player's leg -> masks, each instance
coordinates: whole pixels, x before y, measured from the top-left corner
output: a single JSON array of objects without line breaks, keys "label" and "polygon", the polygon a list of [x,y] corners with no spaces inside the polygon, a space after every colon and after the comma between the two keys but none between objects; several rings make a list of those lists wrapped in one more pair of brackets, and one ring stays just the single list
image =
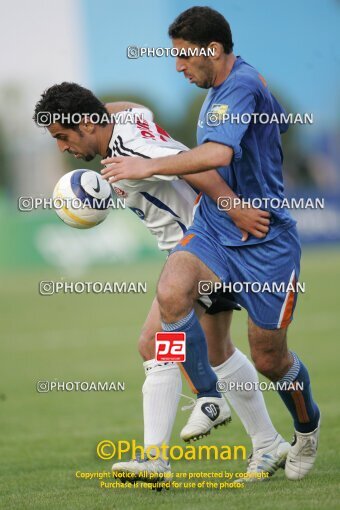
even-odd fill
[{"label": "player's leg", "polygon": [[[254,449],[264,448],[273,443],[278,434],[270,419],[261,390],[255,388],[259,380],[257,372],[245,354],[244,354],[232,344],[230,333],[230,327],[232,312],[224,312],[213,315],[205,314],[200,321],[206,333],[208,346],[209,359],[215,372],[218,377],[220,389],[229,401],[241,420],[252,441]],[[244,383],[252,383],[252,387],[244,390]]]},{"label": "player's leg", "polygon": [[[143,359],[146,378],[143,387],[144,444],[145,448],[152,446],[160,446],[164,444],[169,444],[172,430],[177,410],[182,384],[180,371],[176,363],[166,363],[158,362],[154,359],[155,349],[155,333],[161,330],[161,323],[158,302],[155,298],[141,331],[138,346],[139,351]],[[115,463],[112,467],[113,471],[119,473],[120,479],[126,473],[130,482],[133,475],[135,480],[147,479],[148,475],[152,473],[153,481],[162,479],[165,473],[169,474],[171,469],[168,460],[160,459],[141,459]],[[201,306],[196,305],[199,316],[204,316],[204,311]],[[159,479],[155,476],[159,472]]]},{"label": "player's leg", "polygon": [[[157,362],[154,358],[155,354],[155,333],[161,330],[161,323],[158,303],[155,297],[142,329],[138,344],[139,352],[144,360],[145,380],[143,390],[144,448],[154,446],[169,445],[182,387],[182,381],[180,371],[176,363]],[[136,476],[133,480],[143,480],[148,479],[148,473],[154,482],[161,480],[166,473],[167,481],[171,470],[169,462],[161,457],[153,459],[140,459],[116,463],[112,467],[113,471],[119,473],[121,478],[122,474],[128,473],[130,482],[132,474]],[[155,477],[158,472],[159,478]]]},{"label": "player's leg", "polygon": [[[209,363],[205,335],[194,309],[194,305],[199,297],[198,288],[199,281],[204,280],[218,281],[217,276],[195,255],[186,250],[172,253],[164,266],[158,285],[157,296],[160,308],[163,331],[186,332],[186,361],[179,365],[193,392],[197,394],[198,398],[188,422],[181,432],[181,437],[186,441],[208,434],[212,428],[230,421],[230,410],[225,400],[216,389],[217,378]],[[184,237],[184,247],[188,244]],[[189,240],[193,239],[189,235]]]},{"label": "player's leg", "polygon": [[294,421],[295,433],[295,439],[287,457],[286,468],[286,476],[292,480],[297,480],[302,478],[310,471],[315,461],[318,443],[320,414],[319,409],[313,398],[308,370],[296,354],[288,350],[287,343],[287,327],[275,330],[267,330],[260,327],[249,318],[249,339],[252,357],[258,371],[271,380],[277,382],[279,387],[288,389],[278,389],[279,394],[291,415]]},{"label": "player's leg", "polygon": [[[255,287],[248,288],[243,286],[242,292],[238,293],[238,301],[248,312],[250,318],[249,325],[249,339],[252,357],[259,372],[272,380],[293,385],[286,390],[279,391],[281,397],[293,417],[296,431],[297,445],[290,449],[287,456],[286,475],[292,479],[302,478],[312,466],[315,460],[318,434],[319,411],[311,395],[308,371],[296,355],[288,352],[286,337],[286,328],[292,319],[297,298],[296,283],[299,275],[301,250],[296,228],[294,227],[284,231],[270,241],[252,246],[243,246],[239,248],[225,248],[225,263],[229,270],[229,277],[232,282],[245,282],[256,283]],[[291,471],[289,467],[292,454],[294,467]],[[299,384],[303,384],[303,389],[299,390],[293,386]],[[295,467],[297,472],[293,473]]]},{"label": "player's leg", "polygon": [[[267,410],[263,395],[258,386],[258,375],[253,365],[243,353],[234,347],[231,340],[230,331],[232,312],[228,311],[211,315],[207,313],[200,319],[207,338],[209,359],[218,378],[218,386],[236,412],[251,439],[253,451],[247,469],[249,473],[255,473],[267,472],[271,477],[280,467],[284,467],[284,462],[290,446],[277,431],[273,425]],[[246,481],[262,481],[267,478],[249,477]],[[244,386],[247,382],[246,390]]]},{"label": "player's leg", "polygon": [[208,349],[208,355],[209,361],[212,367],[217,367],[232,357],[236,350],[231,339],[231,333],[230,331],[233,314],[232,310],[220,312],[213,315],[206,312],[200,316],[200,322],[204,330],[206,337]]},{"label": "player's leg", "polygon": [[146,378],[143,387],[144,440],[145,447],[153,445],[160,446],[163,444],[169,444],[172,430],[176,414],[182,386],[181,374],[178,365],[172,362],[158,362],[154,359],[155,353],[155,334],[161,330],[161,321],[158,303],[156,297],[153,302],[149,313],[142,329],[138,345],[139,351],[142,356],[145,360],[143,364]]},{"label": "player's leg", "polygon": [[[155,297],[142,329],[138,343],[139,352],[144,360],[145,380],[143,387],[144,448],[169,444],[182,387],[182,381],[179,366],[175,363],[158,362],[154,359],[155,353],[155,333],[161,330],[161,321],[158,303]],[[165,473],[170,473],[170,463],[161,457],[157,459],[142,459],[120,462],[113,464],[112,469],[120,474],[120,480],[123,473],[128,473],[131,482],[131,475],[135,475],[134,480],[146,479],[149,473],[153,473],[153,480],[156,480],[155,476],[158,472],[161,480]],[[197,304],[198,314],[203,315],[204,310]]]},{"label": "player's leg", "polygon": [[[182,384],[180,371],[176,363],[168,363],[156,362],[154,358],[155,352],[155,333],[161,330],[161,323],[158,303],[155,297],[142,329],[138,344],[139,351],[143,359],[146,378],[143,387],[144,444],[145,448],[155,445],[169,444],[171,433],[177,410]],[[143,473],[143,477],[148,473],[160,473],[160,478],[166,471],[170,471],[170,464],[162,458],[157,460],[149,459],[115,463],[112,467],[114,471],[123,474],[135,475],[135,480],[141,479],[138,473]],[[201,306],[195,305],[199,316],[204,316],[204,311]]]},{"label": "player's leg", "polygon": [[[274,443],[278,435],[269,417],[261,390],[254,389],[259,378],[252,364],[245,355],[232,344],[230,333],[230,328],[232,317],[232,311],[219,312],[213,315],[204,312],[201,306],[196,306],[196,311],[206,336],[208,348],[209,361],[221,384],[221,389],[237,413],[251,439],[254,450],[266,448]],[[163,363],[157,362],[153,359],[155,350],[154,338],[156,333],[161,328],[158,304],[155,298],[148,316],[143,327],[139,341],[139,350],[142,357],[146,360],[144,363],[146,378],[143,389],[144,429],[144,446],[168,444],[178,405],[179,395],[181,391],[181,379],[177,365],[172,363]],[[239,389],[245,382],[254,382],[253,388],[245,390]],[[240,383],[239,387],[234,386],[235,382]]]}]

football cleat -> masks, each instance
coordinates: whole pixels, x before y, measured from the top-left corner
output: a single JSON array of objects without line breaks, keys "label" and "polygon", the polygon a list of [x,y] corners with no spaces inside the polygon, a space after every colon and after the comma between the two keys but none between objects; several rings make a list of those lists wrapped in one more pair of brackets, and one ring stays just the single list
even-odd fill
[{"label": "football cleat", "polygon": [[171,484],[172,478],[170,464],[161,458],[155,459],[149,459],[137,458],[129,461],[114,463],[112,466],[113,476],[118,479],[123,483],[129,482],[131,483],[135,483],[139,481],[147,482],[152,484],[151,488],[154,490],[160,491],[164,488],[169,489]]},{"label": "football cleat", "polygon": [[294,481],[303,479],[312,468],[315,461],[317,452],[320,428],[320,421],[318,427],[313,431],[309,433],[302,433],[295,430],[295,435],[294,440],[288,453],[285,469],[285,473],[287,478]]},{"label": "football cleat", "polygon": [[192,399],[192,405],[183,407],[182,410],[194,408],[186,425],[182,430],[180,434],[181,439],[187,442],[191,440],[197,440],[209,434],[212,428],[216,428],[221,425],[228,424],[231,420],[231,412],[229,407],[224,398],[210,397],[201,397],[196,400]]},{"label": "football cleat", "polygon": [[291,445],[287,442],[278,434],[274,442],[268,447],[255,450],[248,458],[247,475],[243,478],[236,481],[253,482],[266,481],[280,468],[284,468],[287,455],[291,447]]}]

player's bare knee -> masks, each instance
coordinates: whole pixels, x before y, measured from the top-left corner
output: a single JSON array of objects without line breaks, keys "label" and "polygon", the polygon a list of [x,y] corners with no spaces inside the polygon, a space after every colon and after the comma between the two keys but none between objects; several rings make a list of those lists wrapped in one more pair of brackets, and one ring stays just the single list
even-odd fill
[{"label": "player's bare knee", "polygon": [[175,322],[187,314],[193,308],[194,302],[195,285],[191,278],[186,278],[182,267],[181,270],[172,263],[168,262],[163,271],[157,286],[157,297],[162,319],[166,322]]},{"label": "player's bare knee", "polygon": [[290,357],[287,345],[287,333],[286,329],[278,329],[270,330],[259,327],[249,318],[249,327],[248,332],[252,358],[256,368],[261,374],[273,381],[280,380],[290,367]]},{"label": "player's bare knee", "polygon": [[251,354],[257,371],[272,381],[276,381],[282,378],[283,376],[288,370],[290,366],[290,360],[288,352],[287,356],[279,349],[262,348],[264,349],[260,349],[252,350]]},{"label": "player's bare knee", "polygon": [[277,357],[271,353],[266,353],[262,352],[252,356],[257,371],[266,377],[271,380],[276,380],[280,378],[280,370],[278,370],[277,361]]},{"label": "player's bare knee", "polygon": [[192,309],[194,301],[190,294],[187,290],[178,288],[172,284],[168,285],[160,282],[157,289],[157,298],[159,305],[162,320],[166,322],[175,322],[187,314]]}]

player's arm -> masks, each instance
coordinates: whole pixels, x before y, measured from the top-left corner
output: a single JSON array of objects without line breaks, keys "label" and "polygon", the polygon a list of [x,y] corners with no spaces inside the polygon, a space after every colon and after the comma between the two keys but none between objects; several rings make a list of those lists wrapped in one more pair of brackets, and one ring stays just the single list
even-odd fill
[{"label": "player's arm", "polygon": [[206,194],[213,200],[217,203],[219,198],[222,197],[238,198],[236,194],[233,191],[221,177],[216,170],[210,170],[204,173],[192,174],[183,176],[183,180],[187,182],[193,187]]},{"label": "player's arm", "polygon": [[[140,179],[149,177],[153,175],[185,175],[199,172],[203,172],[216,167],[229,166],[232,161],[239,161],[242,156],[242,149],[241,142],[244,134],[248,127],[247,123],[240,122],[236,123],[222,121],[216,125],[206,124],[204,128],[204,134],[200,145],[189,151],[173,156],[153,159],[146,162],[136,158],[132,160],[128,158],[107,158],[101,162],[109,166],[102,171],[102,176],[112,182],[122,179]],[[222,103],[228,106],[230,112],[241,115],[245,113],[251,114],[255,111],[257,90],[260,84],[248,84],[238,83],[235,79],[234,88],[227,91],[226,96],[221,98]]]},{"label": "player's arm", "polygon": [[[242,236],[242,241],[246,241],[249,233],[258,238],[264,238],[269,231],[270,217],[270,213],[251,207],[243,208],[238,196],[233,191],[215,169],[202,173],[183,176],[183,179],[195,188],[205,193],[213,200],[220,205],[231,218],[235,225],[241,230]],[[219,201],[222,197],[224,199]]]},{"label": "player's arm", "polygon": [[233,149],[230,147],[221,143],[207,142],[191,150],[175,155],[151,159],[146,161],[141,158],[118,157],[102,159],[102,164],[109,165],[102,170],[102,176],[110,182],[115,182],[124,179],[144,179],[156,175],[184,175],[207,171],[217,167],[226,166],[230,165],[233,157]]}]

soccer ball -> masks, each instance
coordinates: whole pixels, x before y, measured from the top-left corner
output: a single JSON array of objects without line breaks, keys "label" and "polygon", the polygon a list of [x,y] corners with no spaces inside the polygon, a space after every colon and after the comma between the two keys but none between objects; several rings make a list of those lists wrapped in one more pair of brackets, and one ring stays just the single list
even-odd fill
[{"label": "soccer ball", "polygon": [[54,189],[53,196],[54,205],[57,215],[61,218],[63,222],[72,227],[80,229],[86,229],[94,227],[104,221],[108,214],[110,209],[112,196],[112,190],[110,184],[101,177],[97,172],[84,169],[77,169],[66,174],[59,180]]}]

